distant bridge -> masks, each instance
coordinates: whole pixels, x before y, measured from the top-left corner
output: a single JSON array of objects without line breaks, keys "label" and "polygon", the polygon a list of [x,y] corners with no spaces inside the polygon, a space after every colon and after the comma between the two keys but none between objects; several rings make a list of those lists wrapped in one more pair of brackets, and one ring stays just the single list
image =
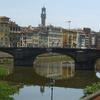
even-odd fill
[{"label": "distant bridge", "polygon": [[11,54],[14,58],[14,65],[17,66],[33,66],[33,63],[36,57],[41,54],[49,52],[60,53],[64,55],[67,55],[73,58],[75,62],[75,68],[78,69],[82,69],[93,70],[94,68],[94,64],[97,59],[100,58],[100,50],[92,49],[78,49],[74,48],[76,49],[70,48],[21,48],[23,47],[19,48],[13,48],[15,47],[11,48],[13,47],[2,48],[1,46],[0,51],[1,51]]}]

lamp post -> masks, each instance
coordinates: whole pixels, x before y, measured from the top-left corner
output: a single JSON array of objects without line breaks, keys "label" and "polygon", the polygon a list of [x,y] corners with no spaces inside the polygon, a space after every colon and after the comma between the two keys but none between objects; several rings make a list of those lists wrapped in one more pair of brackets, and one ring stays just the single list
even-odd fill
[{"label": "lamp post", "polygon": [[52,77],[50,81],[51,91],[51,100],[53,100],[53,86],[55,85],[55,81]]}]

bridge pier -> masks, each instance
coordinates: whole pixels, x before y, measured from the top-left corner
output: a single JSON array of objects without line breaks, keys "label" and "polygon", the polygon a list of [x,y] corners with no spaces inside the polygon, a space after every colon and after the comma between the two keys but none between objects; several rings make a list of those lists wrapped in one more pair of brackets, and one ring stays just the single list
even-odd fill
[{"label": "bridge pier", "polygon": [[14,65],[17,66],[33,66],[33,64],[35,60],[36,56],[29,56],[31,57],[27,57],[18,59],[14,59]]},{"label": "bridge pier", "polygon": [[29,61],[18,60],[14,60],[14,66],[33,66],[33,62]]},{"label": "bridge pier", "polygon": [[81,51],[77,51],[76,54],[75,65],[75,69],[78,70],[94,70],[94,67],[90,66],[92,64],[89,63],[88,52],[80,50]]},{"label": "bridge pier", "polygon": [[81,63],[80,61],[79,63],[75,63],[75,70],[94,70],[94,64],[91,64],[87,62],[83,62]]}]

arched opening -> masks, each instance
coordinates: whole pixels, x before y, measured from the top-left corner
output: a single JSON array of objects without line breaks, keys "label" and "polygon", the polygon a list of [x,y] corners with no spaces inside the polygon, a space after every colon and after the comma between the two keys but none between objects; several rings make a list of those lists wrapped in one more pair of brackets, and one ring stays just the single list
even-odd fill
[{"label": "arched opening", "polygon": [[37,74],[38,74],[45,77],[49,78],[53,78],[57,80],[58,79],[68,79],[74,77],[75,73],[75,64],[73,58],[72,58],[69,56],[59,53],[50,52],[48,53],[44,53],[37,56],[34,62],[34,68]]},{"label": "arched opening", "polygon": [[8,74],[11,74],[13,70],[14,66],[14,60],[12,55],[8,53],[0,51],[0,66],[3,65],[4,65],[7,70],[8,70]]},{"label": "arched opening", "polygon": [[94,57],[89,60],[89,67],[92,67],[90,68],[95,70],[98,69],[98,65],[100,60],[100,57],[98,56],[96,57],[94,59]]},{"label": "arched opening", "polygon": [[0,51],[0,64],[4,64],[9,62],[12,61],[13,57],[11,54],[4,52]]}]

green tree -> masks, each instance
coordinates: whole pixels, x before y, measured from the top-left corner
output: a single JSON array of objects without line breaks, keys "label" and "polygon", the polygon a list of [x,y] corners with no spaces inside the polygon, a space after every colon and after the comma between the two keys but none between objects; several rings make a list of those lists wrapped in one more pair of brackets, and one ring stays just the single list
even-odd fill
[{"label": "green tree", "polygon": [[100,90],[100,82],[96,83],[92,83],[94,84],[92,86],[88,86],[83,90],[83,94],[85,94],[80,98],[83,98],[90,95],[91,94],[95,92]]},{"label": "green tree", "polygon": [[[15,94],[13,93],[18,93],[18,89],[17,88],[13,86],[8,86],[10,85],[6,83],[2,83],[2,82],[1,80],[0,87],[0,100],[14,100],[14,98],[9,96]],[[6,69],[4,65],[0,65],[0,79],[4,79],[7,75],[8,74],[8,70]]]},{"label": "green tree", "polygon": [[0,79],[4,79],[7,75],[8,74],[8,70],[6,69],[4,65],[0,65]]},{"label": "green tree", "polygon": [[18,93],[18,89],[16,87],[10,86],[6,83],[2,84],[0,86],[0,100],[14,100],[14,98],[13,97],[9,97],[9,95],[13,95],[14,93]]}]

